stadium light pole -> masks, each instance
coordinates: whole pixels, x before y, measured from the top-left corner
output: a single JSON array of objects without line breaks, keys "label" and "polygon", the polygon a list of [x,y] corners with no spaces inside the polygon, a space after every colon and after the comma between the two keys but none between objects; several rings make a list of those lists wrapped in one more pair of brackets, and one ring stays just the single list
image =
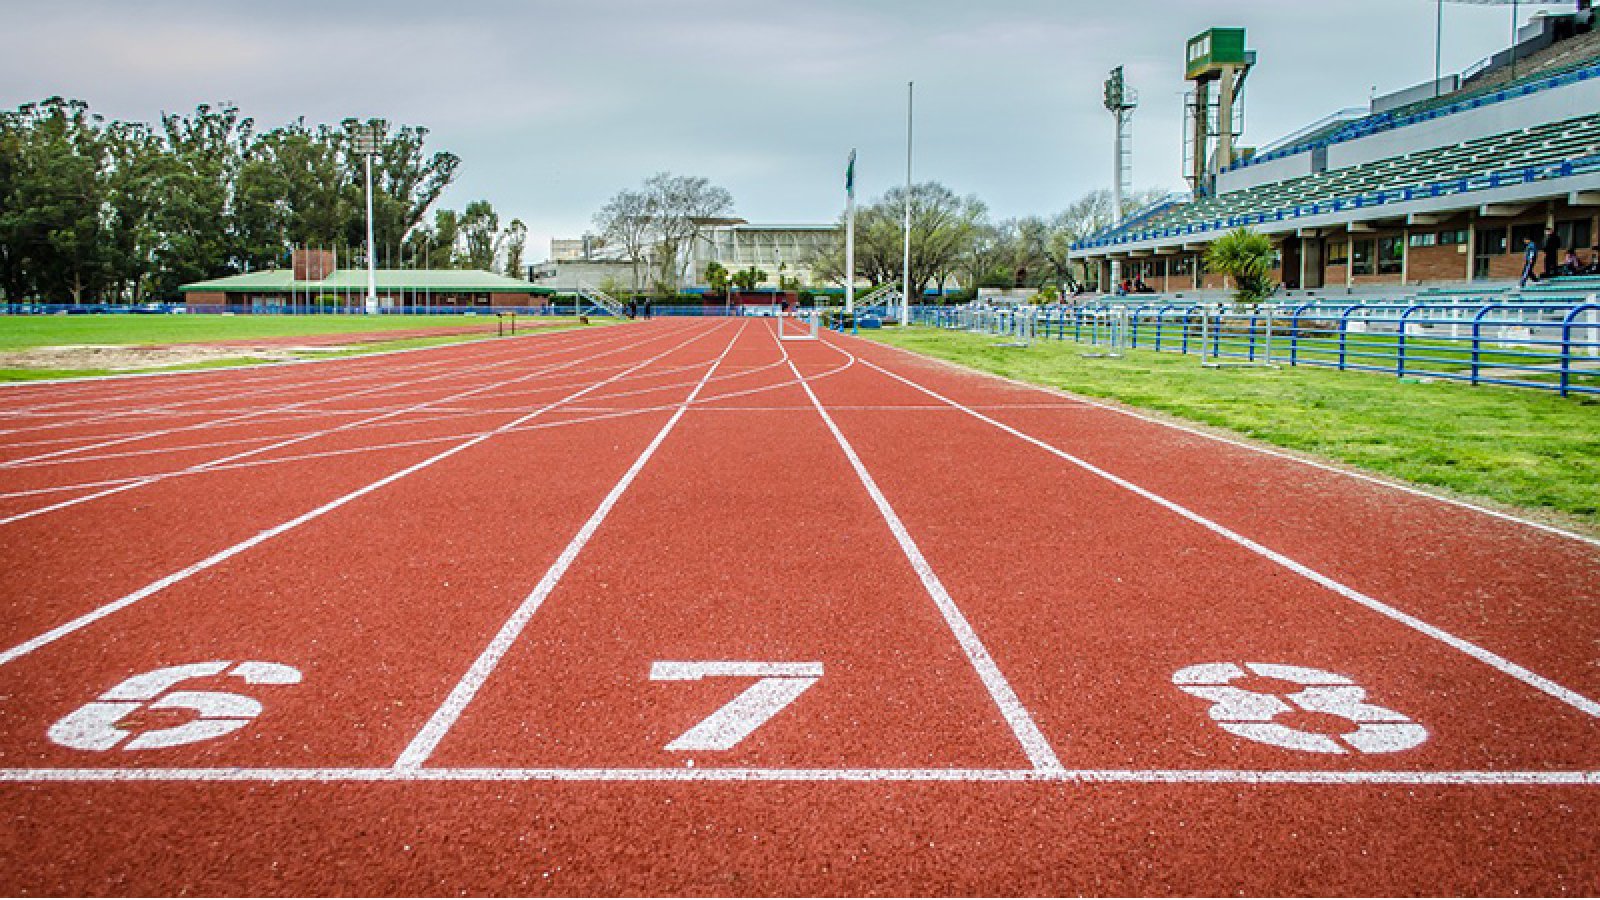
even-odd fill
[{"label": "stadium light pole", "polygon": [[365,174],[367,266],[368,272],[365,310],[367,314],[377,314],[379,309],[376,287],[376,270],[374,228],[372,168],[372,158],[377,152],[382,130],[375,124],[353,126],[352,131],[355,151],[363,157]]},{"label": "stadium light pole", "polygon": [[909,266],[910,256],[912,185],[912,157],[914,82],[908,82],[907,133],[907,166],[904,223],[903,258],[903,290],[899,324],[903,326],[909,325],[909,307],[911,295],[911,286]]},{"label": "stadium light pole", "polygon": [[851,320],[852,333],[858,333],[855,321],[854,292],[855,256],[855,218],[854,185],[856,149],[852,148],[847,166],[846,180],[847,198],[845,266],[846,315]]}]

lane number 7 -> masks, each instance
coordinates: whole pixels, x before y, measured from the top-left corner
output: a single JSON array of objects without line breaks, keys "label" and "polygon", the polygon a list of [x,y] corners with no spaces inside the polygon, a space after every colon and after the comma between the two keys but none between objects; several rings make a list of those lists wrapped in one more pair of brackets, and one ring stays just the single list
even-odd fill
[{"label": "lane number 7", "polygon": [[650,677],[651,681],[697,681],[709,677],[757,678],[756,682],[711,715],[665,746],[667,751],[719,751],[731,749],[772,718],[820,680],[824,666],[819,662],[793,663],[718,661],[707,662],[657,661],[651,666]]}]

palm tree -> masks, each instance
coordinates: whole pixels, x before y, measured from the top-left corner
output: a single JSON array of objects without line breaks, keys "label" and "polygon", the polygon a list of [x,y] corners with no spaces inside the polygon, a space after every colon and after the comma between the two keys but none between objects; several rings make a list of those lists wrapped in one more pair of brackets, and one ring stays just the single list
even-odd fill
[{"label": "palm tree", "polygon": [[1232,277],[1236,291],[1236,300],[1241,303],[1255,305],[1273,292],[1276,286],[1270,277],[1274,255],[1271,239],[1246,227],[1241,227],[1215,240],[1207,251],[1206,262],[1209,269]]}]

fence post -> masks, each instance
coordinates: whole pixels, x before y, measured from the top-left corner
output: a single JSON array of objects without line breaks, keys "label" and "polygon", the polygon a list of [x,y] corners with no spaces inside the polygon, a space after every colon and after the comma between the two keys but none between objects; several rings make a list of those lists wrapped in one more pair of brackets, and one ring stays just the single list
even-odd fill
[{"label": "fence post", "polygon": [[1347,369],[1347,348],[1349,315],[1361,306],[1358,304],[1354,304],[1345,308],[1340,315],[1338,363],[1338,370],[1343,371]]},{"label": "fence post", "polygon": [[1413,303],[1401,314],[1398,323],[1398,329],[1396,345],[1397,369],[1397,377],[1403,377],[1405,373],[1408,318],[1421,307]]}]

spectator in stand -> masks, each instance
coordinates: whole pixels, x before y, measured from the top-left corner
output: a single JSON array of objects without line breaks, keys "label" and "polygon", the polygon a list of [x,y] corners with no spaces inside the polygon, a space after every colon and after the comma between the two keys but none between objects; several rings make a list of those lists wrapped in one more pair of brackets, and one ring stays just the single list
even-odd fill
[{"label": "spectator in stand", "polygon": [[1539,250],[1537,245],[1531,238],[1526,241],[1524,252],[1525,262],[1518,289],[1524,288],[1529,280],[1539,282],[1539,278],[1534,272]]},{"label": "spectator in stand", "polygon": [[1578,259],[1575,250],[1569,248],[1560,268],[1560,274],[1564,276],[1572,276],[1580,274],[1583,268]]},{"label": "spectator in stand", "polygon": [[1559,271],[1559,259],[1562,243],[1558,234],[1552,228],[1547,228],[1543,247],[1545,256],[1544,269],[1544,277],[1548,278],[1557,275]]},{"label": "spectator in stand", "polygon": [[1583,274],[1590,275],[1600,275],[1600,244],[1598,244],[1591,249],[1591,253],[1588,265],[1583,269]]}]

